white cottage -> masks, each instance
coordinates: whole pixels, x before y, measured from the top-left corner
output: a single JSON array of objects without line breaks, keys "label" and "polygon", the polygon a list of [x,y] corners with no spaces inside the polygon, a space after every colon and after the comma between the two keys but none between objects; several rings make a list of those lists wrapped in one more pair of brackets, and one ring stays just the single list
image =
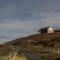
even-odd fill
[{"label": "white cottage", "polygon": [[48,27],[47,32],[48,33],[53,33],[54,32],[54,28],[50,27]]},{"label": "white cottage", "polygon": [[46,28],[42,28],[38,31],[42,33],[40,34],[49,33],[54,33],[54,28],[50,27],[44,27]]}]

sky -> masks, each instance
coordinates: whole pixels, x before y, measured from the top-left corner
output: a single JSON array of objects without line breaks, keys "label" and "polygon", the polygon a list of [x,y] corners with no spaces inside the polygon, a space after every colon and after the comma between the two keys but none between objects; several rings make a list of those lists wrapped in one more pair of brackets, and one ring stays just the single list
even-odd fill
[{"label": "sky", "polygon": [[49,26],[60,27],[60,0],[0,0],[0,43],[2,43],[13,40],[13,39],[26,36],[38,33],[38,30],[43,27]]}]

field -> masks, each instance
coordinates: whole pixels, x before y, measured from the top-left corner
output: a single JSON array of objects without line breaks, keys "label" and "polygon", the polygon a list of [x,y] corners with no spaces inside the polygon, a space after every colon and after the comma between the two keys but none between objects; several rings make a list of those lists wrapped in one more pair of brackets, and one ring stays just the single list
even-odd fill
[{"label": "field", "polygon": [[[29,59],[32,60],[37,60],[36,58],[43,58],[43,59],[44,60],[46,59],[46,60],[50,59],[51,60],[55,59],[60,58],[60,32],[54,32],[56,33],[48,34],[38,34],[32,35],[25,37],[19,38],[9,42],[4,43],[6,44],[0,45],[0,52],[1,50],[0,55],[0,60],[6,60],[4,59],[8,60],[10,58],[8,57],[6,58],[7,55],[5,55],[10,53],[8,52],[13,52],[14,54],[15,51],[23,53],[25,56],[24,57],[20,55],[21,56],[17,56],[16,54],[16,60],[19,60],[23,58],[25,60]],[[43,60],[42,59],[38,59],[39,60]],[[12,46],[12,47],[11,48],[11,46]],[[15,49],[14,50],[14,48],[15,48]],[[16,49],[17,49],[17,50],[16,51]],[[19,53],[18,52],[18,54],[19,54]],[[19,59],[19,57],[20,57],[20,58]]]},{"label": "field", "polygon": [[20,55],[15,57],[14,56],[10,57],[11,56],[0,56],[0,60],[28,60],[26,56],[24,55]]}]

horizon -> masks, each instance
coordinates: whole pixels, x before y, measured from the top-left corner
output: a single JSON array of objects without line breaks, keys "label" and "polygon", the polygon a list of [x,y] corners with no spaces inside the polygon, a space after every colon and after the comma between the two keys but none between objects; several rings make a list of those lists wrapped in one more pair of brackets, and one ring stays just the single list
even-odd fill
[{"label": "horizon", "polygon": [[38,33],[38,30],[43,27],[49,26],[58,27],[60,28],[60,0],[0,0],[0,43],[2,43],[13,40],[14,39],[20,37],[22,37]]}]

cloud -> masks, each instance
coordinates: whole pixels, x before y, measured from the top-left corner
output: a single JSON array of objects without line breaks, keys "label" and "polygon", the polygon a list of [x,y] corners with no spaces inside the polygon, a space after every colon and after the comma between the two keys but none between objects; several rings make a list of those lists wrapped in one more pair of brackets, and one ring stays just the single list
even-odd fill
[{"label": "cloud", "polygon": [[37,33],[38,29],[40,29],[42,27],[52,25],[53,26],[55,26],[53,25],[58,26],[60,22],[60,0],[0,0],[0,41],[3,42],[7,41],[12,40],[15,38],[24,36],[32,34]]},{"label": "cloud", "polygon": [[[39,26],[36,24],[39,24],[39,21],[31,21],[33,20],[25,21],[13,20],[9,21],[11,20],[8,21],[8,20],[5,21],[0,23],[0,36],[4,37],[2,38],[0,38],[0,40],[3,40],[5,39],[5,41],[13,40],[14,38],[26,36],[32,34],[37,33],[38,29],[37,27]],[[2,42],[3,42],[4,41],[2,41]]]}]

